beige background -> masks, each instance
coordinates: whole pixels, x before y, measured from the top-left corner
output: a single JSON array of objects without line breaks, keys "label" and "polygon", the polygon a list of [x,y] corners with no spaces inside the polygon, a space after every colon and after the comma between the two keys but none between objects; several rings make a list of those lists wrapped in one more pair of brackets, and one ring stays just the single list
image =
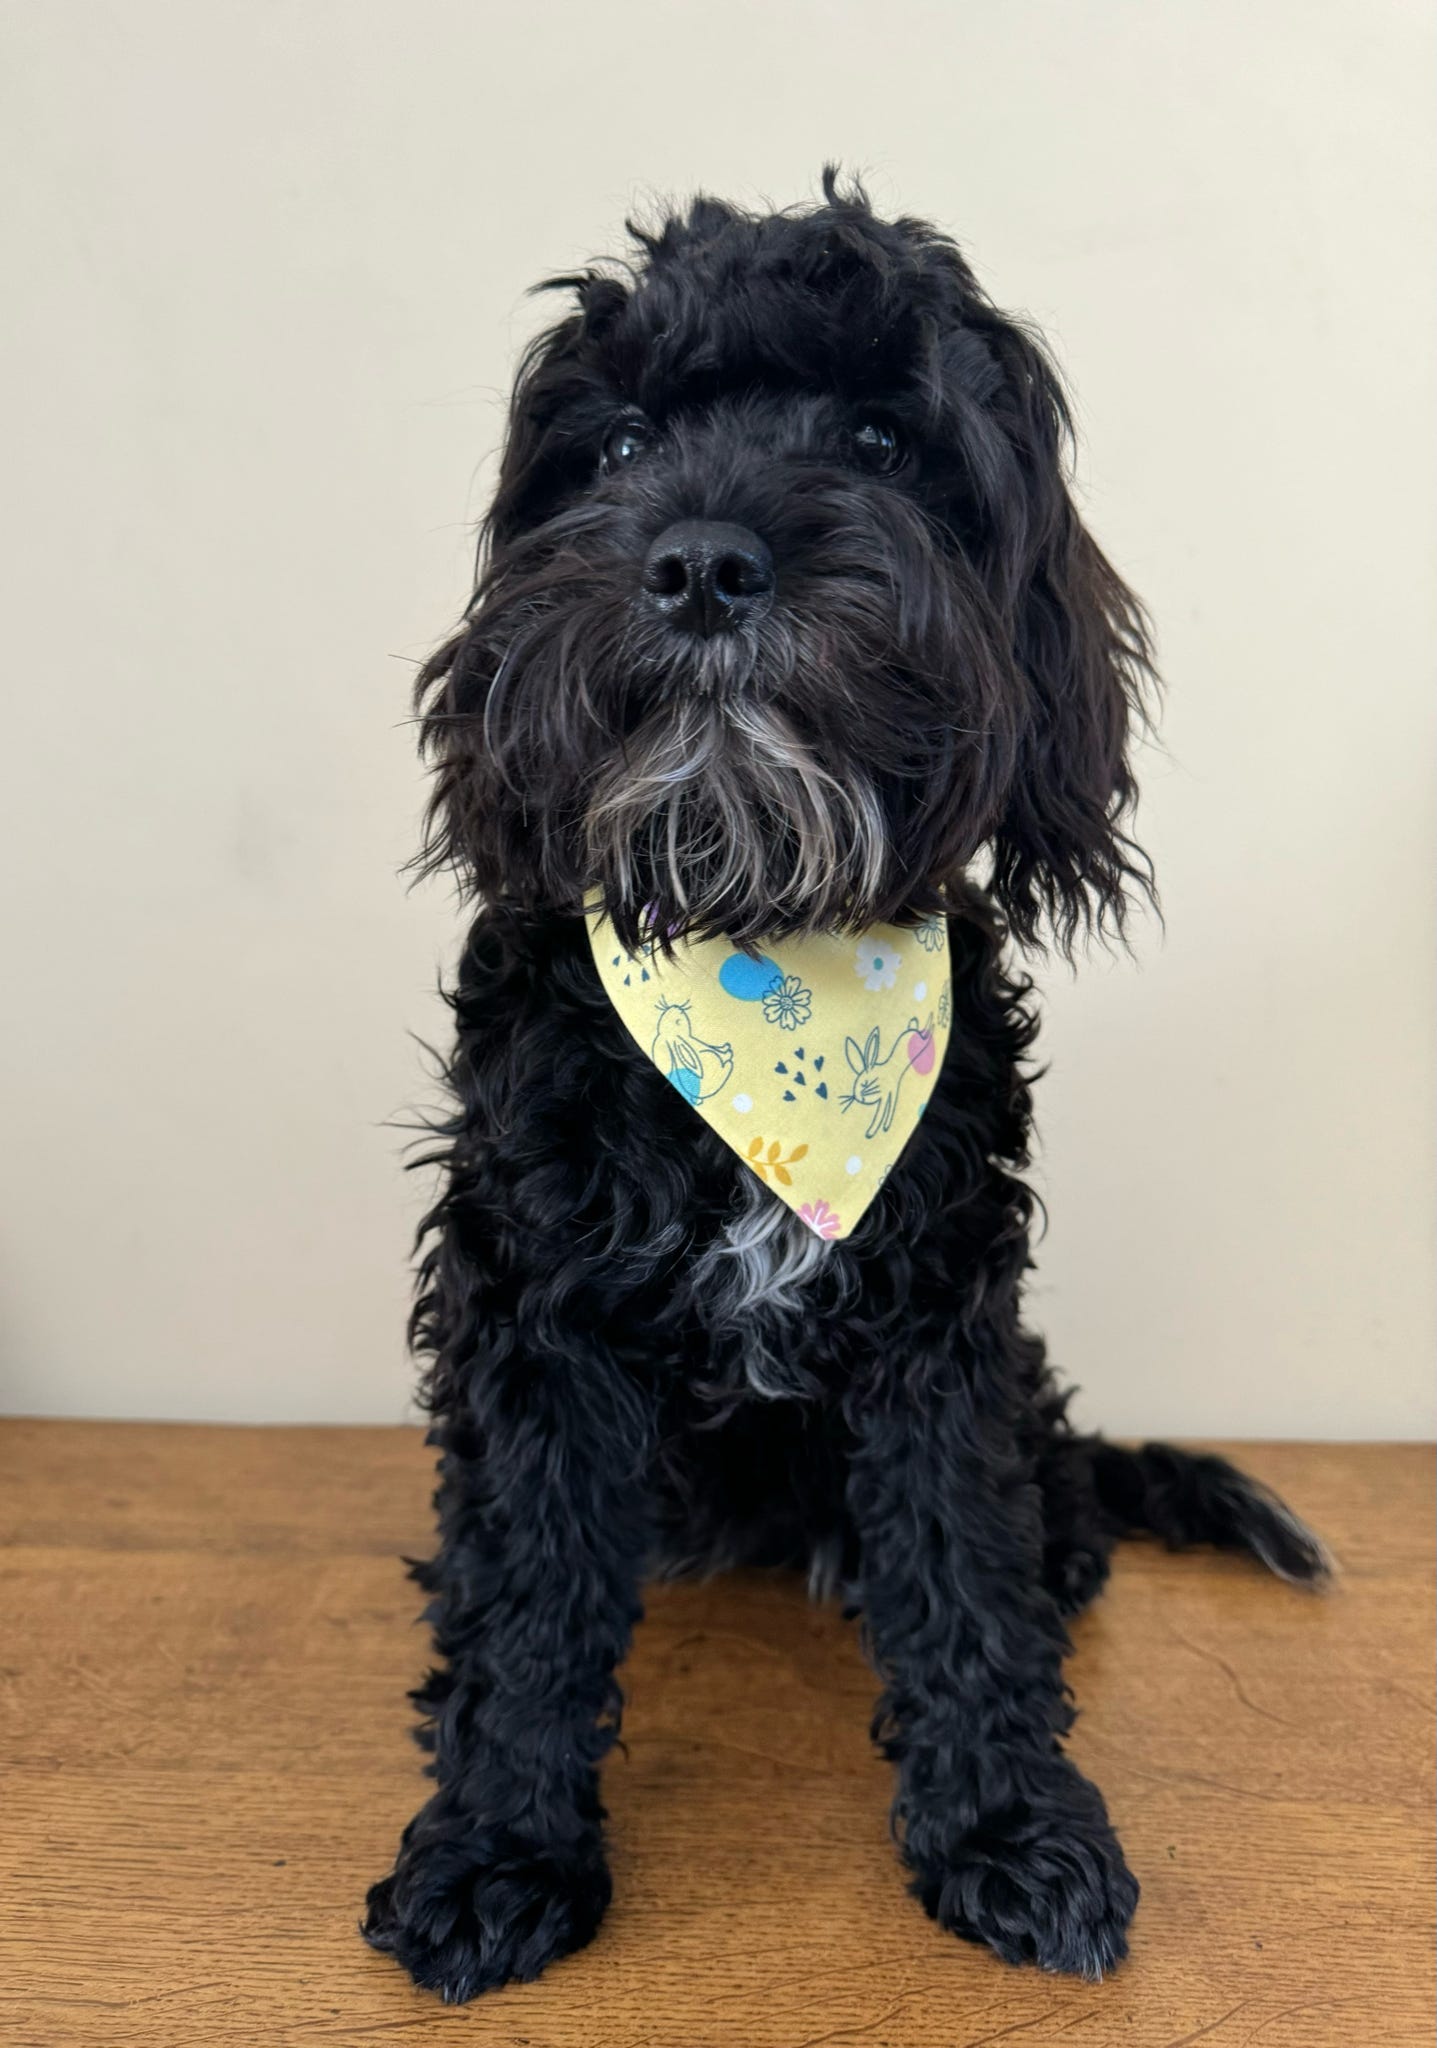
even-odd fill
[{"label": "beige background", "polygon": [[1431,1429],[1432,287],[1431,11],[1426,0],[1011,0],[996,6],[831,0],[822,5],[264,0],[9,0],[3,11],[5,279],[3,581],[3,1206],[0,1210],[0,1404],[19,1411],[155,1416],[395,1419],[406,1413],[405,1256],[422,1189],[401,1177],[394,1119],[427,1090],[411,1032],[443,1033],[432,985],[457,929],[444,891],[402,888],[421,792],[406,719],[410,666],[458,610],[530,280],[614,246],[624,212],[650,188],[800,198],[829,154],[865,168],[878,201],[934,215],[959,233],[996,296],[1045,323],[1077,390],[1092,520],[1156,613],[1170,688],[1165,757],[1148,760],[1143,828],[1164,880],[1169,932],[1139,931],[1137,963],[1096,964],[1050,991],[1042,1182],[1053,1212],[1034,1303],[1091,1416],[1125,1430],[1401,1436]]}]

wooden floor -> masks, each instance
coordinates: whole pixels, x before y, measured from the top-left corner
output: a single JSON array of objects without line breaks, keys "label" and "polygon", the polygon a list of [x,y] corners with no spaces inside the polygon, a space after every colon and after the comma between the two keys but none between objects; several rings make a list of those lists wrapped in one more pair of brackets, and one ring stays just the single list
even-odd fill
[{"label": "wooden floor", "polygon": [[865,1739],[871,1686],[850,1629],[787,1582],[751,1580],[656,1592],[628,1673],[628,1748],[608,1768],[617,1900],[596,1945],[542,1979],[456,2012],[427,2001],[354,1933],[361,1899],[422,1792],[403,1694],[426,1653],[398,1556],[428,1547],[428,1466],[417,1433],[9,1422],[0,1432],[0,2042],[7,2048],[291,2048],[291,2044],[474,2042],[529,2048],[962,2048],[1075,2042],[1078,2048],[1399,2048],[1433,2039],[1433,1460],[1422,1448],[1248,1446],[1240,1455],[1324,1529],[1346,1570],[1329,1599],[1294,1594],[1240,1562],[1125,1549],[1110,1592],[1077,1629],[1078,1758],[1101,1782],[1144,1891],[1129,1965],[1098,1987],[1013,1970],[940,1934],[906,1896],[885,1833],[887,1776]]}]

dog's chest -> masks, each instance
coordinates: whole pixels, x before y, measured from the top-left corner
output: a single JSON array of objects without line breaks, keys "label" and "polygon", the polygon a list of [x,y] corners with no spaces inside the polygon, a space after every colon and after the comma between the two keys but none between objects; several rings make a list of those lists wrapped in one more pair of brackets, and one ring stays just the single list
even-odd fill
[{"label": "dog's chest", "polygon": [[819,1237],[751,1174],[739,1167],[735,1172],[734,1208],[730,1219],[715,1238],[695,1255],[689,1274],[690,1301],[695,1318],[707,1334],[717,1358],[729,1357],[752,1391],[772,1399],[811,1392],[810,1377],[803,1360],[802,1326],[821,1286],[825,1296],[838,1276],[833,1269],[852,1265],[852,1256],[843,1245]]}]

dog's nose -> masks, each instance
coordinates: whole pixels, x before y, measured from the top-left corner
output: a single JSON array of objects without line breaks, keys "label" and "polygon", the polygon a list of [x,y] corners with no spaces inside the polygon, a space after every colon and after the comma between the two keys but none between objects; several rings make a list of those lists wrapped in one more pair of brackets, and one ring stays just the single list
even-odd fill
[{"label": "dog's nose", "polygon": [[645,562],[641,583],[645,604],[675,625],[706,636],[737,625],[761,611],[775,587],[772,552],[757,534],[737,524],[694,520],[673,524],[654,541]]}]

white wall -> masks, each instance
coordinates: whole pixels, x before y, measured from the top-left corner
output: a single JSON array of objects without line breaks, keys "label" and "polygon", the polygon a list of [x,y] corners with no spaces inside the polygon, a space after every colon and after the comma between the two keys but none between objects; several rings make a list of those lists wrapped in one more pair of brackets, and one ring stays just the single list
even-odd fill
[{"label": "white wall", "polygon": [[1002,7],[869,1],[484,5],[484,0],[10,0],[3,17],[4,494],[3,934],[0,1403],[21,1412],[389,1420],[406,1414],[405,1260],[420,1189],[401,1179],[394,1117],[426,1091],[410,1032],[443,1032],[431,985],[456,936],[443,891],[407,896],[395,873],[413,844],[421,787],[405,722],[410,666],[456,614],[531,279],[612,247],[636,197],[697,186],[786,202],[811,191],[825,155],[864,168],[879,202],[933,215],[959,233],[997,297],[1045,323],[1077,389],[1093,522],[1157,614],[1170,686],[1166,757],[1147,761],[1144,828],[1164,880],[1169,932],[1140,931],[1139,958],[1053,986],[1041,1102],[1052,1218],[1035,1303],[1092,1416],[1126,1431],[1398,1435],[1432,1428],[1431,883],[1432,14],[1426,0],[1009,0]]}]

